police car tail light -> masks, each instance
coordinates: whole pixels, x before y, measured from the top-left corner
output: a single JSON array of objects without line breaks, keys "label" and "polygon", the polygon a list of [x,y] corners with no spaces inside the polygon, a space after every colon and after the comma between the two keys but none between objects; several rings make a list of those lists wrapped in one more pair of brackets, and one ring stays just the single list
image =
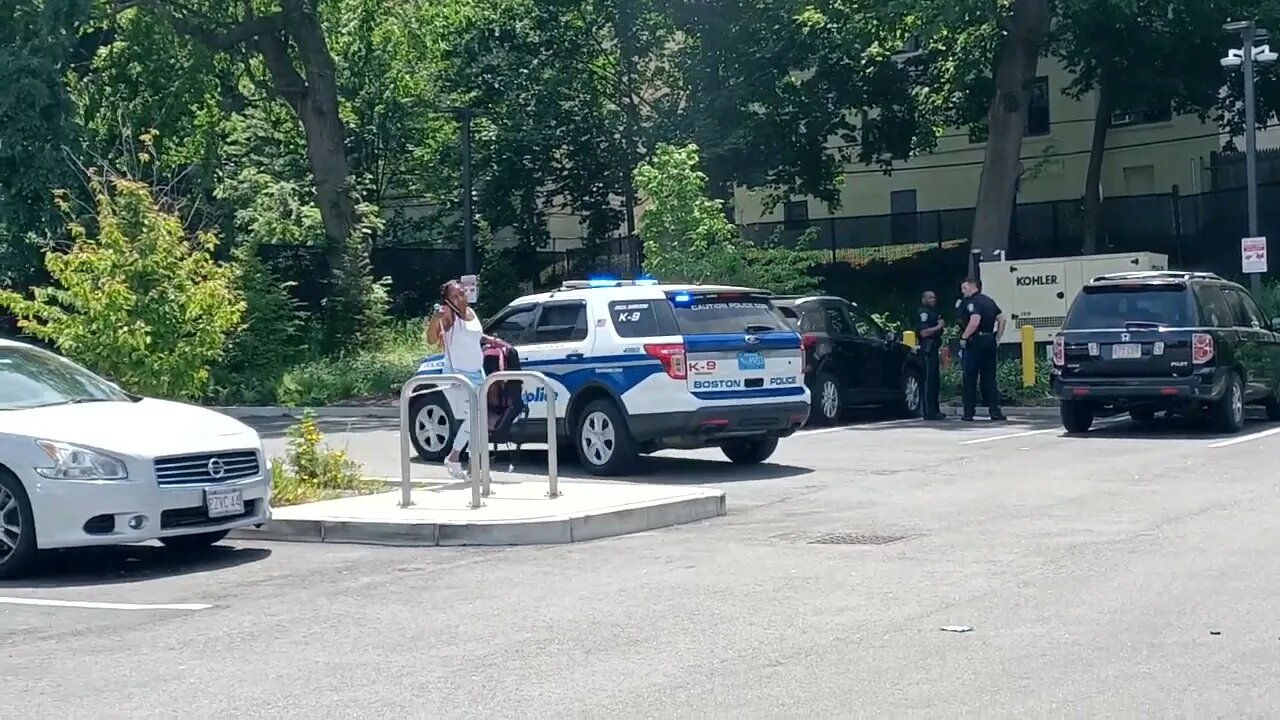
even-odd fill
[{"label": "police car tail light", "polygon": [[1192,360],[1194,364],[1203,364],[1212,360],[1215,354],[1215,349],[1213,337],[1206,333],[1193,333],[1192,338]]},{"label": "police car tail light", "polygon": [[1060,336],[1054,338],[1052,360],[1054,365],[1061,366],[1065,365],[1065,339]]},{"label": "police car tail light", "polygon": [[661,362],[665,372],[673,379],[687,379],[687,368],[684,344],[651,344],[644,346],[647,354],[657,359]]},{"label": "police car tail light", "polygon": [[814,347],[818,341],[818,336],[814,333],[807,333],[801,336],[802,342],[802,371],[807,370],[808,355],[808,351]]}]

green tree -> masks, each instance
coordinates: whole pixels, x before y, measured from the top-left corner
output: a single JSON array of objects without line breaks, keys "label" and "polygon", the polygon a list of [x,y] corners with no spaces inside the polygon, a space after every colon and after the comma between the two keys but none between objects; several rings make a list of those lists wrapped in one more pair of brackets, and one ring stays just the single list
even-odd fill
[{"label": "green tree", "polygon": [[651,159],[640,164],[636,172],[636,185],[648,202],[641,232],[644,243],[645,271],[665,281],[703,282],[731,284],[789,293],[800,292],[816,286],[818,280],[807,273],[819,260],[808,253],[773,246],[756,247],[741,239],[725,215],[722,202],[707,196],[707,177],[699,168],[698,147],[691,145],[680,147],[660,145]]},{"label": "green tree", "polygon": [[6,85],[0,96],[0,287],[24,285],[33,279],[39,266],[39,241],[58,224],[51,191],[73,179],[71,159],[77,154],[80,136],[71,99],[61,79],[76,56],[77,29],[88,16],[89,0],[12,0],[0,6],[0,74]]},{"label": "green tree", "polygon": [[93,233],[74,219],[68,224],[73,244],[67,252],[47,252],[45,264],[56,286],[34,288],[32,298],[13,291],[0,291],[0,306],[8,306],[20,319],[20,326],[35,337],[52,342],[68,356],[111,377],[133,391],[173,398],[194,399],[201,397],[209,383],[211,366],[222,356],[228,337],[240,326],[245,304],[236,289],[236,269],[213,259],[216,241],[208,232],[189,237],[178,218],[160,209],[147,186],[129,180],[96,176],[89,180],[96,211]]},{"label": "green tree", "polygon": [[1102,201],[1100,183],[1108,136],[1114,113],[1126,113],[1141,119],[1142,114],[1168,112],[1197,115],[1205,120],[1217,108],[1224,79],[1217,60],[1225,53],[1226,39],[1220,29],[1224,19],[1230,16],[1230,4],[1221,0],[1191,0],[1174,4],[1154,0],[1065,0],[1059,4],[1050,49],[1075,77],[1063,93],[1075,99],[1096,92],[1096,103],[1088,168],[1083,192],[1084,218],[1083,250],[1087,255],[1097,251],[1098,227]]}]

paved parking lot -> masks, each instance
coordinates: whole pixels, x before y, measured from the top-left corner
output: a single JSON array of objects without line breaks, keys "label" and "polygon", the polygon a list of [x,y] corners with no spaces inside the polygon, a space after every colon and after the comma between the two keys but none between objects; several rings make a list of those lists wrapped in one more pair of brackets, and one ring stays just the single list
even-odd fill
[{"label": "paved parking lot", "polygon": [[[0,668],[25,717],[584,717],[847,717],[855,715],[1274,715],[1280,708],[1280,690],[1271,677],[1280,657],[1280,581],[1271,561],[1280,550],[1279,427],[1255,421],[1239,437],[1210,436],[1180,424],[1105,423],[1085,437],[1067,437],[1050,422],[921,424],[869,419],[849,427],[809,431],[784,443],[772,463],[754,468],[732,467],[713,451],[665,454],[646,462],[647,481],[714,485],[728,491],[730,515],[703,523],[572,546],[495,549],[449,548],[414,549],[246,543],[227,545],[203,563],[181,563],[156,546],[56,554],[41,577],[0,584]],[[379,475],[397,473],[395,433],[386,421],[328,424],[332,438]],[[265,424],[271,448],[282,448],[277,426]],[[518,469],[534,470],[539,460],[531,450]],[[965,634],[941,631],[943,626],[971,626]]]}]

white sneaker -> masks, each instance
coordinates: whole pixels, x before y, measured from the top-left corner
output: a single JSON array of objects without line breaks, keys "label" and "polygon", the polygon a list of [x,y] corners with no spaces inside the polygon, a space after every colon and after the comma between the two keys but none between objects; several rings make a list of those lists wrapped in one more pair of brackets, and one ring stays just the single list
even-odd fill
[{"label": "white sneaker", "polygon": [[446,460],[444,464],[448,472],[454,479],[463,480],[467,479],[467,474],[460,462],[455,462]]}]

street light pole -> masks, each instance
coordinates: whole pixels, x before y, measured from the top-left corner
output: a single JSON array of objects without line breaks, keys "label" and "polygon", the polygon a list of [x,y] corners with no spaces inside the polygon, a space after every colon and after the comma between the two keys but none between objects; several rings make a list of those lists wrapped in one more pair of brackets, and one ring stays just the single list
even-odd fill
[{"label": "street light pole", "polygon": [[[1243,60],[1246,137],[1246,173],[1247,195],[1248,230],[1250,237],[1258,237],[1258,209],[1256,155],[1256,118],[1254,76],[1254,52],[1255,26],[1251,22],[1241,32],[1243,40],[1242,48]],[[1261,274],[1253,273],[1251,277],[1251,290],[1255,298],[1262,296]]]}]

